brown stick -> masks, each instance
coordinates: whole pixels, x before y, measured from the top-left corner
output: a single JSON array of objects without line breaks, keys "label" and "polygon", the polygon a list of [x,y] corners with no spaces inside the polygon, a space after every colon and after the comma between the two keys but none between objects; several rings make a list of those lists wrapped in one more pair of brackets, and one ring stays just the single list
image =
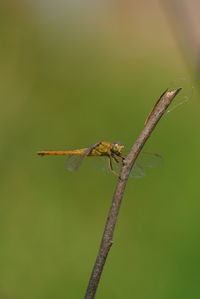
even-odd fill
[{"label": "brown stick", "polygon": [[130,172],[135,162],[137,157],[142,149],[145,143],[150,136],[153,130],[162,116],[166,111],[168,107],[176,95],[180,92],[181,88],[173,91],[166,90],[161,96],[154,106],[145,123],[144,128],[132,147],[130,152],[127,156],[124,162],[124,165],[121,170],[120,174],[113,197],[110,209],[108,215],[102,239],[97,257],[90,278],[84,299],[91,299],[95,297],[96,292],[101,276],[106,259],[113,242],[112,240],[117,219],[121,203],[126,185]]}]

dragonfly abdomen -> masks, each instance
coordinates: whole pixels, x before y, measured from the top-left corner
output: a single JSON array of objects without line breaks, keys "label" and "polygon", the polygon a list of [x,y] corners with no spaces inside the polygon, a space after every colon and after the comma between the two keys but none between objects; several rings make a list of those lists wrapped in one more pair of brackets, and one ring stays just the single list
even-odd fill
[{"label": "dragonfly abdomen", "polygon": [[71,155],[82,155],[83,151],[79,150],[74,150],[70,151],[41,151],[37,152],[37,154],[42,156],[47,155],[68,155],[66,156]]}]

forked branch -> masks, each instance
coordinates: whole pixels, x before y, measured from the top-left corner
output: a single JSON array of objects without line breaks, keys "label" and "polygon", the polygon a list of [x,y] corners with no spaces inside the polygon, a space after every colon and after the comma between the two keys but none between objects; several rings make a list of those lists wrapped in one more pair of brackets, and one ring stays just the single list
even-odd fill
[{"label": "forked branch", "polygon": [[171,91],[166,90],[160,97],[154,106],[146,121],[143,129],[139,136],[133,145],[129,153],[124,160],[124,164],[121,170],[120,174],[113,197],[111,205],[109,211],[106,223],[99,250],[90,278],[84,299],[91,299],[95,297],[96,292],[101,276],[106,259],[113,242],[112,240],[117,219],[121,203],[129,175],[132,168],[139,154],[147,140],[156,126],[158,122],[166,111],[172,101],[179,92],[180,92],[181,88]]}]

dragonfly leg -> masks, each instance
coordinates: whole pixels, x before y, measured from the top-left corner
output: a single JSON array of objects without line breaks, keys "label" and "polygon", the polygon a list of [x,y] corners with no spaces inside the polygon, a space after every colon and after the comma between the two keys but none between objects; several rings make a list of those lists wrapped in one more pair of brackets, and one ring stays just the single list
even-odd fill
[{"label": "dragonfly leg", "polygon": [[[123,164],[123,157],[120,156],[119,158],[119,156],[117,157],[113,155],[112,157],[113,157],[115,162],[118,164],[124,165]],[[120,159],[120,160],[119,161],[119,159]]]},{"label": "dragonfly leg", "polygon": [[112,160],[112,156],[109,156],[109,168],[113,174],[119,177],[119,174],[113,169]]}]

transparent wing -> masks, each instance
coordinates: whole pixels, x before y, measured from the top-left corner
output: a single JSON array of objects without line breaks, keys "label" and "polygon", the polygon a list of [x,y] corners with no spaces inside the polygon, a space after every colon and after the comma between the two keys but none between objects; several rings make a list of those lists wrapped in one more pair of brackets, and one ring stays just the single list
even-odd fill
[{"label": "transparent wing", "polygon": [[153,168],[160,167],[163,163],[163,157],[156,153],[142,152],[138,157],[131,171],[130,176],[130,177],[137,178],[141,178],[146,176],[147,175],[146,170],[146,168]]},{"label": "transparent wing", "polygon": [[163,163],[163,157],[156,153],[142,152],[141,152],[137,159],[136,164],[141,165],[142,168],[155,168],[160,167]]},{"label": "transparent wing", "polygon": [[77,170],[80,166],[83,160],[84,160],[84,156],[83,155],[79,156],[75,156],[71,155],[72,156],[68,156],[67,161],[67,168],[69,171],[73,171]]},{"label": "transparent wing", "polygon": [[78,169],[81,165],[84,159],[87,155],[92,149],[92,148],[96,145],[88,147],[85,151],[84,151],[82,155],[70,155],[67,160],[67,169],[70,171],[74,171]]},{"label": "transparent wing", "polygon": [[95,166],[95,168],[107,173],[110,172],[108,165],[108,157],[99,157],[101,156],[97,157],[94,160],[93,158],[92,164],[94,168]]},{"label": "transparent wing", "polygon": [[137,178],[141,178],[145,176],[146,176],[146,172],[144,170],[142,166],[137,163],[136,162],[132,169],[130,175],[130,177]]},{"label": "transparent wing", "polygon": [[[100,157],[100,156],[93,159],[92,164],[94,167],[102,171],[107,173],[112,174],[111,169],[110,171],[109,161],[109,157],[102,157],[104,156]],[[116,161],[112,158],[111,157],[112,161],[112,165],[114,170],[118,173],[120,173],[120,170],[122,165],[115,162]]]},{"label": "transparent wing", "polygon": [[95,144],[89,147],[84,151],[82,155],[72,155],[68,156],[67,163],[67,169],[70,171],[74,171],[78,169],[81,165],[84,159],[88,154],[98,143]]},{"label": "transparent wing", "polygon": [[[160,167],[163,162],[163,157],[156,153],[142,152],[139,156],[131,171],[130,177],[137,178],[141,178],[146,176],[146,173],[145,168],[153,168]],[[84,159],[88,154],[96,145],[96,144],[92,146],[91,146],[85,150],[82,155],[78,156],[74,155],[69,156],[67,162],[67,166],[68,170],[73,171],[77,170],[80,166]],[[111,172],[108,165],[108,158],[106,157],[95,157],[92,162],[92,165],[104,172],[111,173]],[[121,168],[121,164],[117,164],[113,158],[113,166],[115,171],[119,173]]]},{"label": "transparent wing", "polygon": [[[163,163],[163,158],[159,154],[146,152],[142,152],[139,156],[131,171],[130,176],[130,177],[135,178],[142,178],[146,176],[146,168],[153,168],[160,167]],[[92,164],[97,168],[104,172],[112,174],[109,168],[108,158],[104,157],[99,157],[95,159],[94,160]],[[112,162],[114,170],[118,173],[120,173],[120,170],[122,165],[121,164],[117,164],[113,158]]]}]

